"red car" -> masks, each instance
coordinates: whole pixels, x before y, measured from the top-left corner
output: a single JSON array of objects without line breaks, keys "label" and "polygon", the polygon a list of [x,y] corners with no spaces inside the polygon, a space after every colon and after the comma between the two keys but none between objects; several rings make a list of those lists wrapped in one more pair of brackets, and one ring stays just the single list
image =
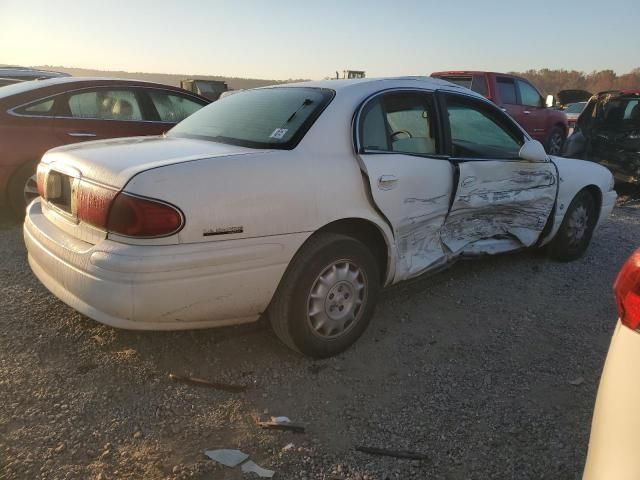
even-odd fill
[{"label": "red car", "polygon": [[563,145],[568,133],[568,124],[567,117],[562,111],[552,108],[553,102],[549,106],[541,94],[528,80],[514,75],[492,72],[470,71],[448,71],[446,72],[433,72],[431,76],[452,82],[470,89],[484,96],[499,106],[518,122],[533,138],[540,141],[545,147],[547,153],[554,155],[561,155]]},{"label": "red car", "polygon": [[8,205],[17,215],[23,215],[26,203],[37,196],[35,177],[36,166],[43,154],[51,148],[76,142],[121,137],[156,135],[162,134],[191,114],[210,103],[208,99],[175,87],[141,81],[98,78],[67,77],[17,83],[0,88],[0,206]]}]

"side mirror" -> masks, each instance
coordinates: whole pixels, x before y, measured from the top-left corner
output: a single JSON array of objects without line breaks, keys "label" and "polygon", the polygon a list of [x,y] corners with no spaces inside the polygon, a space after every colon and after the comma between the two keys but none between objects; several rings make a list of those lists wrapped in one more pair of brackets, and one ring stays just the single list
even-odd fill
[{"label": "side mirror", "polygon": [[547,108],[552,108],[555,104],[555,97],[552,95],[547,95],[546,99],[545,104]]},{"label": "side mirror", "polygon": [[521,159],[533,162],[544,162],[548,159],[547,155],[543,146],[539,141],[535,140],[529,140],[524,143],[519,152],[519,156]]}]

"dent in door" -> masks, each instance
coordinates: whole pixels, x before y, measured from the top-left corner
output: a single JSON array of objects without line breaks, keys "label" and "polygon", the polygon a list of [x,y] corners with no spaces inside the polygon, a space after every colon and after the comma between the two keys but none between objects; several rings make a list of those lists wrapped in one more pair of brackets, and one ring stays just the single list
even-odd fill
[{"label": "dent in door", "polygon": [[433,264],[444,257],[444,253],[439,236],[439,232],[447,212],[450,194],[448,193],[429,198],[408,197],[403,200],[403,205],[406,216],[398,223],[396,230],[398,249],[398,269],[403,279],[419,275],[427,270]]},{"label": "dent in door", "polygon": [[[459,185],[450,213],[442,230],[441,238],[444,244],[454,253],[462,252],[469,245],[471,250],[478,251],[471,244],[489,239],[516,240],[518,246],[531,246],[537,241],[546,223],[555,202],[557,185],[555,167],[550,163],[546,164],[517,162],[483,161],[461,163]],[[486,243],[489,254],[491,243]]]}]

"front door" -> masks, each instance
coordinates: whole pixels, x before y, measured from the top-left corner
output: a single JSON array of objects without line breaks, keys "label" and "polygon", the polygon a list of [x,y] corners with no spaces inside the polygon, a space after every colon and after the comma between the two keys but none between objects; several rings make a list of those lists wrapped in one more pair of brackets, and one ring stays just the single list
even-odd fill
[{"label": "front door", "polygon": [[518,153],[526,138],[513,122],[490,105],[467,96],[451,94],[445,94],[443,103],[449,125],[447,129],[450,145],[451,159],[458,167],[458,180],[450,211],[444,224],[441,235],[442,241],[453,255],[464,253],[496,253],[531,246],[539,239],[555,203],[557,188],[557,172],[552,162],[532,162],[519,159]]},{"label": "front door", "polygon": [[437,127],[436,112],[433,93],[411,90],[400,90],[377,96],[366,103],[358,115],[358,143],[361,165],[368,177],[374,202],[392,226],[397,246],[396,273],[395,282],[421,274],[432,267],[446,261],[446,255],[440,240],[440,230],[447,215],[452,190],[454,169],[451,163],[441,155],[442,141]]}]

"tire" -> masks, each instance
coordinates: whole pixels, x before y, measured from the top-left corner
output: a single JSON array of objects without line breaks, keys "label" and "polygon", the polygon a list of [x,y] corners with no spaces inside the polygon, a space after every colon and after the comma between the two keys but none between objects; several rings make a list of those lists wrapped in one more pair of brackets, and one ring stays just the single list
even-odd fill
[{"label": "tire", "polygon": [[566,139],[564,130],[559,127],[554,127],[549,134],[546,146],[546,150],[549,155],[555,155],[557,156],[561,155],[563,146]]},{"label": "tire", "polygon": [[292,260],[269,306],[268,313],[273,330],[283,343],[305,355],[316,358],[326,358],[344,351],[362,335],[372,317],[380,288],[380,274],[377,263],[371,252],[363,243],[346,235],[331,233],[320,233],[310,238]]},{"label": "tire", "polygon": [[8,196],[8,203],[12,213],[16,219],[21,220],[25,216],[27,204],[37,196],[37,191],[35,181],[35,177],[37,162],[29,162],[18,169],[9,182],[7,194]]},{"label": "tire", "polygon": [[558,231],[548,247],[548,253],[552,258],[562,261],[570,261],[575,260],[581,257],[587,249],[597,222],[598,212],[596,206],[596,202],[592,194],[584,190],[576,195],[569,206],[561,225]]}]

